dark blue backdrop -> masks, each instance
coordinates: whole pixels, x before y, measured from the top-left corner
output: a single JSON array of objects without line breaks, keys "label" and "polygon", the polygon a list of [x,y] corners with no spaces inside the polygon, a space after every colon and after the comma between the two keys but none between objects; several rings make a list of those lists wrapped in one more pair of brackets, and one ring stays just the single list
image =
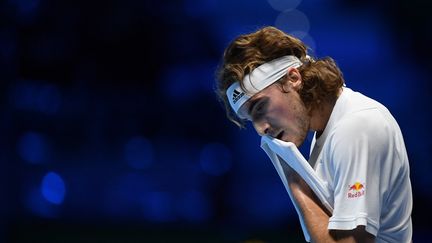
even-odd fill
[{"label": "dark blue backdrop", "polygon": [[[430,68],[432,24],[425,1],[378,1],[306,0],[218,1],[214,0],[148,1],[127,0],[90,1],[6,0],[0,3],[0,73],[1,77],[0,144],[0,242],[140,242],[183,241],[210,242],[258,240],[274,242],[303,240],[296,215],[276,171],[259,147],[259,138],[252,129],[240,130],[228,121],[214,94],[214,73],[226,45],[239,34],[251,32],[262,26],[273,25],[299,37],[311,47],[311,54],[318,57],[332,56],[342,68],[348,86],[385,104],[397,119],[403,132],[409,154],[414,195],[414,241],[422,242],[428,239],[432,181],[429,176],[432,166],[428,155],[432,148],[430,126],[432,122]],[[306,155],[308,144],[301,148]]]}]

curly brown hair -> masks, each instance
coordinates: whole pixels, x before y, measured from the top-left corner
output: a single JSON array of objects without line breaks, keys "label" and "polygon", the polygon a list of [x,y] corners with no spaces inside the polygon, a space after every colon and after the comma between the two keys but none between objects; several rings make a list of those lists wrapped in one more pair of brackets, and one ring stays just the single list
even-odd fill
[{"label": "curly brown hair", "polygon": [[260,65],[282,56],[289,55],[294,55],[302,61],[303,65],[298,69],[302,77],[302,86],[299,92],[301,98],[308,109],[316,108],[321,101],[327,101],[336,100],[338,92],[344,83],[343,75],[333,59],[329,57],[322,58],[317,60],[307,57],[307,47],[301,40],[289,35],[274,27],[264,27],[252,33],[238,36],[235,40],[231,42],[224,52],[222,63],[217,70],[217,79],[216,92],[220,100],[224,103],[228,119],[241,127],[244,127],[244,121],[238,118],[232,109],[226,95],[226,91],[233,82],[240,81],[240,85],[244,88],[242,81],[244,76],[251,72]]}]

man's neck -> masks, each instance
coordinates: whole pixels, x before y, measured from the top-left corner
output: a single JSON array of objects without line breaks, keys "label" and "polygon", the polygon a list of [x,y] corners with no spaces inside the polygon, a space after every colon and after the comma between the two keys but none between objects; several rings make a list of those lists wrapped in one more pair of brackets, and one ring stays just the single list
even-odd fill
[{"label": "man's neck", "polygon": [[316,131],[316,138],[318,138],[323,132],[326,127],[329,120],[332,112],[337,100],[342,92],[342,87],[338,93],[337,98],[331,101],[329,101],[321,102],[318,107],[311,112],[311,116],[310,129],[314,131]]}]

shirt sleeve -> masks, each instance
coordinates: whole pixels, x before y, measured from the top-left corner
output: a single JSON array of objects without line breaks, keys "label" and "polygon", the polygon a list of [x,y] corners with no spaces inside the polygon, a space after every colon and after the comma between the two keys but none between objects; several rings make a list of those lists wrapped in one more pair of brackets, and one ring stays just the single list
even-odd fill
[{"label": "shirt sleeve", "polygon": [[380,165],[385,158],[387,151],[388,132],[383,121],[378,117],[370,117],[371,113],[364,112],[359,115],[354,115],[340,122],[330,137],[330,151],[328,151],[330,160],[330,169],[333,175],[333,181],[332,186],[334,193],[334,209],[333,214],[329,221],[328,229],[341,230],[351,230],[360,225],[366,226],[366,231],[376,236],[380,225],[380,215],[382,202],[380,184],[380,177],[383,176]]}]

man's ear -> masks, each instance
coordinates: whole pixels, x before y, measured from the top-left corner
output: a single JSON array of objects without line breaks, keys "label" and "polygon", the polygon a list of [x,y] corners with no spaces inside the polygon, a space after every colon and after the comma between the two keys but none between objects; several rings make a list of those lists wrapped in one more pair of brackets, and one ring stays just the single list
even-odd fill
[{"label": "man's ear", "polygon": [[302,83],[302,79],[301,75],[297,69],[293,67],[289,67],[287,71],[287,77],[283,85],[284,90],[289,90],[289,88],[291,88],[295,90],[299,90],[301,87]]}]

